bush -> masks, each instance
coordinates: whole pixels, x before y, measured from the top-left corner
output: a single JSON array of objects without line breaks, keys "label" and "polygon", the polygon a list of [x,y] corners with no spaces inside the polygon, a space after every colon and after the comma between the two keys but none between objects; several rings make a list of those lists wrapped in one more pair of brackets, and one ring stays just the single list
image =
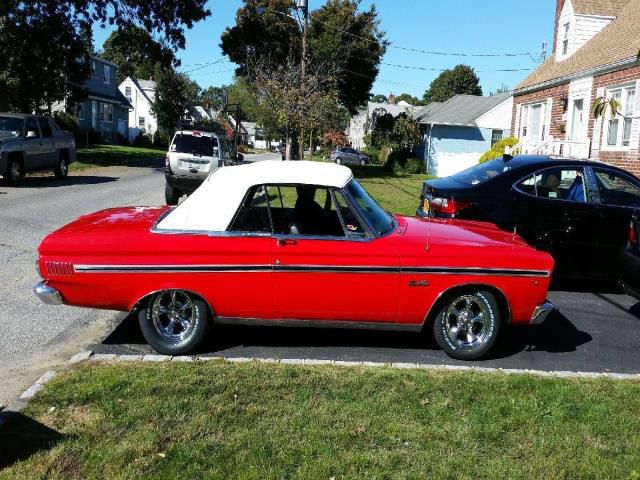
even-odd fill
[{"label": "bush", "polygon": [[135,139],[134,140],[133,145],[137,147],[150,148],[153,146],[153,142],[151,137],[145,133],[139,132]]},{"label": "bush", "polygon": [[506,146],[512,147],[520,141],[514,137],[507,137],[495,143],[490,150],[489,150],[482,155],[479,160],[479,163],[483,163],[489,160],[502,157]]},{"label": "bush", "polygon": [[250,153],[250,149],[246,146],[242,144],[238,145],[238,153],[246,154]]},{"label": "bush", "polygon": [[426,173],[425,166],[423,161],[417,158],[410,158],[407,159],[404,167],[404,171],[409,174],[421,174]]},{"label": "bush", "polygon": [[87,146],[92,145],[99,144],[103,144],[104,140],[102,134],[98,131],[92,128],[91,128],[83,135],[88,144]]},{"label": "bush", "polygon": [[118,145],[127,146],[131,145],[127,137],[120,134],[121,133],[116,132],[115,138]]},{"label": "bush", "polygon": [[382,164],[386,164],[392,151],[391,147],[385,145],[380,149],[379,158],[379,163]]},{"label": "bush", "polygon": [[389,153],[387,159],[385,163],[385,169],[389,171],[403,171],[408,160],[413,154],[412,150],[408,149],[401,149],[397,150],[394,150]]}]

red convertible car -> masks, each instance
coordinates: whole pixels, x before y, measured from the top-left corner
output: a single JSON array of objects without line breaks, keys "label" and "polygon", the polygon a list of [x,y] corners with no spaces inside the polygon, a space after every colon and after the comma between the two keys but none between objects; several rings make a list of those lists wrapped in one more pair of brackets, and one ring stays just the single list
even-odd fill
[{"label": "red convertible car", "polygon": [[204,338],[207,328],[220,323],[341,326],[409,330],[433,329],[436,340],[447,354],[457,359],[477,359],[489,353],[503,325],[540,323],[554,306],[545,300],[553,266],[552,256],[527,246],[522,239],[489,223],[405,217],[385,212],[353,177],[351,170],[343,166],[313,162],[262,162],[217,170],[178,207],[139,207],[110,209],[86,215],[47,236],[39,247],[38,267],[44,280],[33,289],[38,297],[46,303],[136,312],[143,335],[151,346],[163,354],[178,355],[194,350]]}]

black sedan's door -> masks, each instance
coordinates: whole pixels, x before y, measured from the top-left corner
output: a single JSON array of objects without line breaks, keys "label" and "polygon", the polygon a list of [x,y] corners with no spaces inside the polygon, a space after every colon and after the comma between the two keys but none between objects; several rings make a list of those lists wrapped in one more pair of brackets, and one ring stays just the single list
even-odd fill
[{"label": "black sedan's door", "polygon": [[610,279],[616,272],[617,260],[628,237],[629,225],[634,208],[640,207],[640,185],[636,179],[619,171],[604,167],[591,167],[592,179],[594,186],[594,196],[597,203],[598,219],[598,228],[594,235],[598,244],[600,255],[603,264],[602,275]]},{"label": "black sedan's door", "polygon": [[517,233],[536,248],[551,253],[556,262],[554,278],[580,278],[593,275],[598,268],[592,263],[597,257],[597,246],[594,242],[594,233],[599,227],[597,206],[592,202],[586,186],[585,168],[571,166],[565,167],[553,167],[541,170],[523,179],[514,185],[514,200],[513,209]]}]

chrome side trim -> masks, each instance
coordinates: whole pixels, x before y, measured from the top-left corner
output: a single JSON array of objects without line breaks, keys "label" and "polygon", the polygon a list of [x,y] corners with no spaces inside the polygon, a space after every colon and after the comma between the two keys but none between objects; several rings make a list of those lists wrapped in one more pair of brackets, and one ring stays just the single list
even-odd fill
[{"label": "chrome side trim", "polygon": [[392,274],[439,274],[486,276],[539,277],[548,277],[551,272],[547,271],[466,267],[412,267],[378,266],[314,265],[301,265],[262,264],[258,265],[74,265],[74,271],[80,273],[182,273],[186,272],[207,273],[267,272],[307,273],[311,272],[326,273],[369,273]]},{"label": "chrome side trim", "polygon": [[530,324],[540,324],[544,322],[549,314],[553,311],[558,309],[550,302],[545,300],[545,302],[536,306],[531,317]]},{"label": "chrome side trim", "polygon": [[42,281],[35,285],[33,289],[34,294],[40,299],[43,303],[51,305],[60,305],[64,303],[60,292],[56,289],[46,284],[46,282]]},{"label": "chrome side trim", "polygon": [[256,326],[269,326],[313,328],[333,328],[350,329],[407,331],[408,332],[421,332],[423,324],[402,324],[386,322],[369,322],[326,320],[302,319],[269,319],[247,318],[221,317],[215,317],[213,323],[229,325]]}]

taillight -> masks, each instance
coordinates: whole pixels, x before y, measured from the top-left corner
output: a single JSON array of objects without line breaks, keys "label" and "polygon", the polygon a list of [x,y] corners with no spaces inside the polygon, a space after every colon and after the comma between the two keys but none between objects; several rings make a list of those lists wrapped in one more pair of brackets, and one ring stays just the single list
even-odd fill
[{"label": "taillight", "polygon": [[631,220],[629,228],[628,237],[629,242],[633,248],[637,248],[638,244],[638,240],[636,232],[634,226],[634,222],[632,221]]},{"label": "taillight", "polygon": [[453,198],[445,198],[438,197],[430,199],[430,207],[433,213],[437,213],[450,215],[454,215],[465,209],[472,205],[472,202],[457,201]]}]

